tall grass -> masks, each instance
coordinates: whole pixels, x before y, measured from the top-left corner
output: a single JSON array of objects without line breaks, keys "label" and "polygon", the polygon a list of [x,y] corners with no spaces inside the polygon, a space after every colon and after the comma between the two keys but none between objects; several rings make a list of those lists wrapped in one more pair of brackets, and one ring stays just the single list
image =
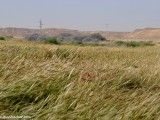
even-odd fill
[{"label": "tall grass", "polygon": [[57,46],[31,43],[29,42],[15,42],[8,41],[0,43],[0,116],[11,116],[23,115],[32,116],[32,119],[39,120],[58,120],[56,119],[65,120],[71,119],[90,120],[110,120],[114,119],[119,120],[146,119],[150,120],[155,119],[160,119],[160,63],[160,55],[158,46],[148,47],[139,47],[134,49],[125,47],[115,48],[117,47],[108,47],[76,46],[64,46],[66,45]]}]

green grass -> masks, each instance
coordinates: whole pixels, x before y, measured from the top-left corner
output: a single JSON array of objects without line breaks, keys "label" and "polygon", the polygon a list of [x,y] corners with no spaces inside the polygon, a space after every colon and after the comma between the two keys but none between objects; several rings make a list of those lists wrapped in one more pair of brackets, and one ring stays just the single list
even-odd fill
[{"label": "green grass", "polygon": [[150,120],[155,119],[160,119],[160,63],[160,50],[159,46],[139,47],[133,49],[132,47],[113,47],[91,46],[72,46],[62,45],[60,46],[37,43],[18,41],[6,41],[0,43],[0,116],[22,116],[20,115],[31,116],[35,120],[113,120],[111,119],[120,120],[136,120],[138,119],[142,120],[146,119]]}]

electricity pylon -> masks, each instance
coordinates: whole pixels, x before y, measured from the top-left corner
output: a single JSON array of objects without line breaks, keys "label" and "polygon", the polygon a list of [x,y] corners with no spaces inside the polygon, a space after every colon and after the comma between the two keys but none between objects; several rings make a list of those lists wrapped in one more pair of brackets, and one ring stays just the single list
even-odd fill
[{"label": "electricity pylon", "polygon": [[39,34],[43,35],[42,34],[42,29],[44,24],[43,23],[41,19],[40,18],[39,24],[38,28],[39,26]]},{"label": "electricity pylon", "polygon": [[44,24],[43,23],[41,19],[40,18],[39,25],[40,30],[41,30]]}]

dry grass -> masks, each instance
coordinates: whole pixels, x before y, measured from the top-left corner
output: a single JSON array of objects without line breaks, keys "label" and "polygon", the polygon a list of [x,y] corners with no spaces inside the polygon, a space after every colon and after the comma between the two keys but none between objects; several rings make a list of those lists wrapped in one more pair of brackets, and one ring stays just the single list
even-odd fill
[{"label": "dry grass", "polygon": [[160,119],[160,51],[159,46],[133,48],[121,47],[92,47],[86,46],[82,47],[74,46],[54,46],[37,43],[21,41],[1,41],[0,46],[0,116],[7,115],[27,115],[32,116],[33,119],[38,120],[69,120],[67,119],[76,120],[113,120],[111,119],[119,120],[146,119],[150,120],[155,119]]}]

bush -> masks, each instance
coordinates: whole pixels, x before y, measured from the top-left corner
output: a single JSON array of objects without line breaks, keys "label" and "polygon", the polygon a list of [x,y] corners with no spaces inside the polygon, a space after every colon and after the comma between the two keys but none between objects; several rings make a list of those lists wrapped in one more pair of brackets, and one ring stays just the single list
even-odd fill
[{"label": "bush", "polygon": [[126,41],[116,41],[115,44],[117,46],[122,46],[133,47],[146,46],[154,46],[154,43],[151,41],[139,41],[141,42],[133,41],[128,41],[130,42]]},{"label": "bush", "polygon": [[24,38],[30,41],[41,41],[49,39],[49,36],[45,35],[36,34],[32,34],[32,35],[27,36]]},{"label": "bush", "polygon": [[92,34],[88,35],[84,34],[74,34],[66,33],[62,33],[60,34],[56,36],[54,36],[58,39],[60,39],[65,42],[81,42],[79,43],[84,42],[94,42],[106,40],[101,34],[97,33]]},{"label": "bush", "polygon": [[45,40],[45,43],[52,44],[58,44],[56,45],[60,44],[57,40],[56,38],[51,38],[47,40]]},{"label": "bush", "polygon": [[4,37],[0,37],[0,40],[5,40],[5,38]]},{"label": "bush", "polygon": [[155,44],[151,41],[143,41],[145,42],[141,42],[143,46],[154,46]]},{"label": "bush", "polygon": [[103,41],[106,40],[102,35],[98,33],[93,33],[95,34],[91,34],[91,36],[94,40],[95,39]]},{"label": "bush", "polygon": [[88,38],[88,36],[82,35],[75,35],[73,38],[74,41],[76,41],[80,42],[85,41],[86,38]]},{"label": "bush", "polygon": [[125,43],[127,47],[136,47],[141,46],[141,43],[140,42],[130,41],[132,42],[127,42]]}]

